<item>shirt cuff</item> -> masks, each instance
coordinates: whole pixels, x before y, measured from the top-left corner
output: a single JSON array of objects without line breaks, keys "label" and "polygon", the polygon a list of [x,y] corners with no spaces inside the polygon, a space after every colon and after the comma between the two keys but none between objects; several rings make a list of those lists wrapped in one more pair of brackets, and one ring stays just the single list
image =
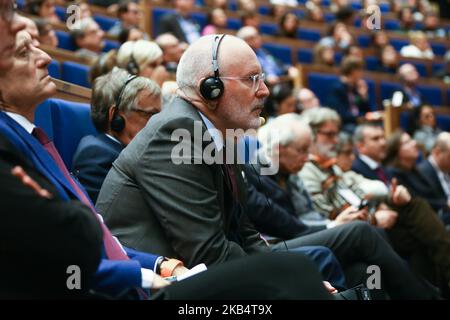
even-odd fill
[{"label": "shirt cuff", "polygon": [[330,221],[330,222],[326,224],[326,228],[329,229],[334,228],[336,225],[337,227],[337,225],[336,221]]},{"label": "shirt cuff", "polygon": [[142,288],[148,289],[152,287],[154,276],[155,273],[151,270],[143,268],[141,268],[142,282]]}]

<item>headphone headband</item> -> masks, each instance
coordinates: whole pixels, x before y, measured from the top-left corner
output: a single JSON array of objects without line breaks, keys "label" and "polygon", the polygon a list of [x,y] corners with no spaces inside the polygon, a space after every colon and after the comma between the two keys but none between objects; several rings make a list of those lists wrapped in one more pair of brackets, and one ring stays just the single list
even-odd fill
[{"label": "headphone headband", "polygon": [[201,82],[200,87],[200,92],[203,98],[207,100],[215,100],[221,97],[224,90],[224,86],[222,81],[220,78],[218,58],[219,47],[222,41],[226,35],[222,34],[220,35],[214,35],[212,41],[212,67],[214,75],[206,78]]}]

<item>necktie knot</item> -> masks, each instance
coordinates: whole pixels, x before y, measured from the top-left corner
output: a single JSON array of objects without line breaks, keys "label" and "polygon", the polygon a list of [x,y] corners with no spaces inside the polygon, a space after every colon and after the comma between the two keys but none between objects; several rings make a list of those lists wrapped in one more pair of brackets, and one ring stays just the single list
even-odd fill
[{"label": "necktie knot", "polygon": [[44,130],[38,127],[35,127],[32,132],[32,134],[42,145],[46,145],[47,144],[51,141],[47,135]]}]

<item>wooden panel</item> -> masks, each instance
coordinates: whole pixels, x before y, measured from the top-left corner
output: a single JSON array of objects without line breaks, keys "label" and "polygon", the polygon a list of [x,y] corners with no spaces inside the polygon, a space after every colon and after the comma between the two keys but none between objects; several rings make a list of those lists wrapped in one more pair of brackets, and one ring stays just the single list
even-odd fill
[{"label": "wooden panel", "polygon": [[57,90],[55,97],[56,98],[77,102],[87,103],[90,104],[91,100],[91,89],[86,88],[73,84],[60,80],[52,78],[52,81],[56,84]]}]

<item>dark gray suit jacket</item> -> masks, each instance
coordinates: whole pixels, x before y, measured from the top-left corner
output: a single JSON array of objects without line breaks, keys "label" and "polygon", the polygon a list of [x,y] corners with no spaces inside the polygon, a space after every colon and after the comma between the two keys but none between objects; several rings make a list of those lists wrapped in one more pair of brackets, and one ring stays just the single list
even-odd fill
[{"label": "dark gray suit jacket", "polygon": [[[208,265],[220,263],[255,252],[268,250],[242,210],[234,210],[230,205],[233,201],[224,179],[224,173],[220,164],[176,164],[172,162],[171,156],[180,140],[170,138],[176,129],[185,130],[184,134],[190,134],[190,139],[183,140],[190,143],[194,141],[194,122],[201,124],[202,136],[206,129],[197,110],[190,103],[178,98],[151,119],[146,126],[121,153],[108,174],[101,189],[97,203],[97,208],[114,234],[126,245],[141,250],[181,259],[189,267],[202,262]],[[245,186],[241,175],[237,174],[241,203],[245,204]],[[200,153],[213,142],[202,142]],[[185,158],[193,162],[194,152]],[[236,242],[236,236],[242,240]]]}]

